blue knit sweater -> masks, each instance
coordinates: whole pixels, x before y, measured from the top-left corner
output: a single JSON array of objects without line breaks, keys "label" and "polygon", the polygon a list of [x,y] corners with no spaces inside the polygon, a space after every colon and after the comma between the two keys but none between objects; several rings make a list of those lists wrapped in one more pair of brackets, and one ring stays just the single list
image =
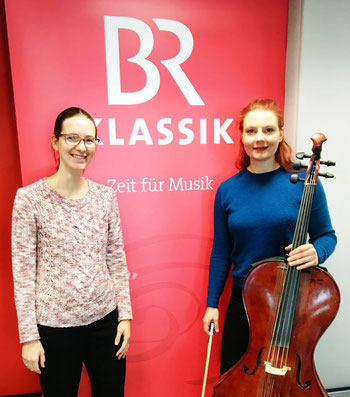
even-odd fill
[{"label": "blue knit sweater", "polygon": [[[271,172],[256,174],[245,169],[222,183],[217,190],[214,207],[214,238],[210,264],[207,307],[217,307],[228,274],[233,263],[232,273],[235,285],[241,285],[252,263],[274,256],[283,256],[286,252],[283,248],[291,243],[296,223],[303,190],[303,184],[299,183],[295,185],[289,182],[290,173],[281,168]],[[335,248],[337,240],[331,223],[324,191],[320,181],[316,187],[314,197],[309,228],[309,242],[313,244],[317,252],[320,265],[331,255]]]}]

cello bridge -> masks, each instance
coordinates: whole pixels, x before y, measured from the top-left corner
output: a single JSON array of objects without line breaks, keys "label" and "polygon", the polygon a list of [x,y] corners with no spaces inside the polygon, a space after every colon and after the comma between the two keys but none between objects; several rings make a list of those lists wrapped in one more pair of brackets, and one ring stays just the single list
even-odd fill
[{"label": "cello bridge", "polygon": [[273,367],[271,363],[266,361],[264,362],[265,366],[265,372],[275,375],[284,376],[287,372],[291,370],[291,368],[286,366],[282,366],[284,367],[282,368]]}]

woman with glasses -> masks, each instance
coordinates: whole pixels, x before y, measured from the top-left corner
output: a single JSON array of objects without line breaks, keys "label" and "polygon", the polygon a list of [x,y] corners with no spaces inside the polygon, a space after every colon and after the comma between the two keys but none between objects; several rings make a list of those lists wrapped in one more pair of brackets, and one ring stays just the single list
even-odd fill
[{"label": "woman with glasses", "polygon": [[18,190],[14,201],[12,232],[12,248],[15,297],[23,362],[29,370],[38,373],[44,397],[77,396],[83,362],[90,378],[93,397],[124,396],[125,358],[129,346],[130,334],[130,323],[132,316],[129,292],[129,281],[118,209],[114,191],[110,188],[91,181],[84,177],[84,170],[93,158],[98,142],[96,126],[92,117],[81,108],[68,108],[59,114],[55,123],[52,145],[58,156],[58,168],[55,174]]}]

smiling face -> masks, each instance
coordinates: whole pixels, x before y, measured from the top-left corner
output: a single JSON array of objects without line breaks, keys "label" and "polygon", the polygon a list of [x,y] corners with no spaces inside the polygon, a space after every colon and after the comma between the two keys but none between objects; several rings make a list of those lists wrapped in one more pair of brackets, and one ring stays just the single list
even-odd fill
[{"label": "smiling face", "polygon": [[96,131],[94,123],[86,117],[82,115],[72,116],[63,120],[61,134],[58,138],[54,136],[52,138],[52,142],[53,148],[59,152],[59,169],[64,169],[71,172],[82,171],[84,170],[91,160],[95,151],[95,147],[91,148],[86,148],[83,140],[80,141],[78,145],[71,145],[67,143],[64,135],[74,134],[79,135],[79,137],[83,139],[87,137],[95,137]]},{"label": "smiling face", "polygon": [[279,165],[275,158],[275,154],[283,137],[283,132],[279,129],[277,117],[273,111],[261,110],[253,110],[246,114],[243,123],[243,130],[241,138],[244,149],[250,160],[249,170],[255,172],[268,172],[278,168]]}]

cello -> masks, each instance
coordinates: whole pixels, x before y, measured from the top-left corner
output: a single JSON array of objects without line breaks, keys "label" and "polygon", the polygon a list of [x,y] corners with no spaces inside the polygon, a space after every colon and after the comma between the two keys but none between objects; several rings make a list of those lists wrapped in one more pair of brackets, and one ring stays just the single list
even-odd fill
[{"label": "cello", "polygon": [[[250,328],[250,339],[247,351],[240,361],[222,375],[219,381],[214,387],[214,397],[323,397],[328,396],[316,372],[313,355],[317,342],[333,320],[340,306],[340,292],[332,276],[320,267],[315,267],[299,270],[287,264],[286,258],[272,258],[257,263],[248,273],[243,285],[242,294]],[[330,173],[323,174],[319,172],[320,164],[335,165],[331,162],[324,162],[320,160],[322,145],[326,138],[323,134],[317,133],[310,138],[313,142],[312,155],[297,154],[297,158],[311,158],[308,166],[297,163],[294,169],[307,168],[305,180],[301,179],[296,175],[291,175],[291,183],[304,180],[304,188],[292,243],[292,250],[307,242],[307,234],[314,192],[319,176],[334,177]]]}]

